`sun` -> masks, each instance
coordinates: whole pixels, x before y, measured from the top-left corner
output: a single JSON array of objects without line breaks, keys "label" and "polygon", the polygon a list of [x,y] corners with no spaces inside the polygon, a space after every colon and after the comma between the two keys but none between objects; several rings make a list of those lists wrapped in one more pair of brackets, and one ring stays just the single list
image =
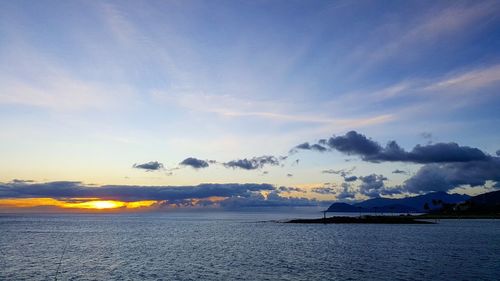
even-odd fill
[{"label": "sun", "polygon": [[124,202],[112,200],[93,200],[91,201],[82,202],[74,203],[65,203],[64,202],[63,207],[68,208],[91,209],[95,209],[99,210],[108,209],[112,209],[126,207],[126,203]]},{"label": "sun", "polygon": [[122,207],[124,205],[122,202],[116,201],[89,201],[91,202],[87,202],[92,208],[99,209],[109,209]]}]

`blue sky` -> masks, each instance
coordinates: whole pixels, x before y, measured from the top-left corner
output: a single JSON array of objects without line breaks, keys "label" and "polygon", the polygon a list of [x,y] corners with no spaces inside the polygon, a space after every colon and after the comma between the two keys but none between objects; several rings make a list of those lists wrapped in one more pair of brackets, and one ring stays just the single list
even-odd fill
[{"label": "blue sky", "polygon": [[[33,180],[37,182],[78,181],[88,184],[190,186],[205,183],[267,183],[272,185],[305,188],[334,188],[336,194],[290,194],[333,201],[343,190],[343,178],[337,174],[327,174],[320,171],[356,168],[351,173],[359,177],[373,174],[385,176],[384,184],[387,188],[400,186],[427,163],[397,161],[365,162],[359,154],[343,153],[330,146],[328,153],[302,151],[289,155],[289,150],[299,144],[342,135],[353,130],[383,145],[393,139],[408,152],[416,145],[457,142],[460,146],[477,148],[494,158],[500,147],[500,3],[496,1],[72,1],[3,1],[0,7],[0,182],[9,182],[14,179]],[[231,168],[224,164],[233,160],[265,156],[289,156],[276,165],[267,165],[251,170]],[[213,161],[207,168],[196,169],[178,164],[188,157]],[[132,167],[157,160],[164,168],[151,171]],[[357,181],[348,186],[357,199],[367,198],[358,192],[362,182]],[[485,187],[464,185],[459,191],[470,193],[483,191]],[[489,175],[486,187],[494,185],[497,175]],[[392,174],[395,169],[405,170],[405,174]]]}]

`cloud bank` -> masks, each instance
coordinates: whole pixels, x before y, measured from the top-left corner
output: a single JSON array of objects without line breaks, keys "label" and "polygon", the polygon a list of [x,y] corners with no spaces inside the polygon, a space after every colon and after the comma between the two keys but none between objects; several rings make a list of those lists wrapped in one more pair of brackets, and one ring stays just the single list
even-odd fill
[{"label": "cloud bank", "polygon": [[[317,151],[338,151],[347,155],[354,155],[359,156],[361,160],[374,163],[389,162],[404,162],[418,164],[423,164],[416,174],[409,178],[400,186],[388,187],[384,186],[385,176],[374,174],[362,177],[349,176],[352,171],[340,170],[323,170],[322,173],[340,174],[344,179],[343,190],[336,198],[349,198],[352,190],[348,184],[358,179],[362,182],[358,189],[360,193],[369,197],[375,197],[400,193],[408,193],[417,194],[434,191],[448,191],[458,187],[467,186],[473,187],[484,186],[489,181],[493,182],[496,187],[500,181],[500,157],[490,155],[477,148],[466,146],[461,146],[455,142],[417,145],[411,150],[407,151],[399,146],[396,141],[390,141],[384,146],[360,133],[353,130],[343,135],[320,140],[316,143],[325,149]],[[312,150],[311,145],[300,144],[293,149]],[[398,174],[409,174],[404,171],[397,169],[391,173]]]},{"label": "cloud bank", "polygon": [[[77,199],[81,200],[86,199],[93,200],[97,198],[101,200],[114,200],[128,202],[151,200],[158,201],[157,207],[176,205],[177,206],[201,206],[214,205],[233,208],[246,207],[285,206],[318,206],[318,201],[304,198],[290,198],[279,195],[280,192],[304,192],[301,188],[283,187],[277,188],[269,184],[256,184],[252,183],[242,184],[231,183],[225,184],[202,184],[194,186],[139,186],[117,185],[89,186],[77,181],[59,181],[43,183],[20,182],[0,183],[0,199],[39,198],[51,198],[64,201]],[[262,192],[268,193],[267,198]],[[215,202],[212,198],[218,198]]]},{"label": "cloud bank", "polygon": [[[479,161],[484,161],[490,159],[491,157],[479,149],[466,146],[460,146],[456,143],[452,142],[448,143],[440,143],[424,145],[417,145],[410,151],[406,151],[402,148],[394,141],[388,142],[385,147],[365,136],[354,131],[351,131],[342,136],[335,136],[327,139],[320,140],[317,145],[321,146],[325,150],[335,150],[348,155],[355,155],[360,156],[362,160],[372,162],[383,162],[387,161],[394,162],[407,162],[423,164],[432,163],[460,162]],[[296,147],[296,149],[309,149],[301,145]]]},{"label": "cloud bank", "polygon": [[458,163],[428,164],[421,167],[415,175],[406,180],[400,188],[403,191],[414,193],[419,193],[433,191],[447,191],[460,186],[484,186],[487,181],[500,182],[500,158],[496,157],[486,161],[479,161]]}]

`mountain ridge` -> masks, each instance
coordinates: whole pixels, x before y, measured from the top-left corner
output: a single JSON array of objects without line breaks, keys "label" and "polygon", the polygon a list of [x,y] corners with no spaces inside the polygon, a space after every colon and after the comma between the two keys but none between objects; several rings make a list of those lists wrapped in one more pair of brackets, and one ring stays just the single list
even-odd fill
[{"label": "mountain ridge", "polygon": [[369,199],[358,203],[352,204],[337,202],[333,203],[327,210],[329,212],[395,212],[399,213],[406,212],[425,212],[434,209],[439,209],[442,203],[451,204],[455,204],[467,201],[473,197],[463,194],[450,194],[440,191],[442,192],[433,192],[421,195],[411,197],[399,198],[383,198],[381,197]]}]

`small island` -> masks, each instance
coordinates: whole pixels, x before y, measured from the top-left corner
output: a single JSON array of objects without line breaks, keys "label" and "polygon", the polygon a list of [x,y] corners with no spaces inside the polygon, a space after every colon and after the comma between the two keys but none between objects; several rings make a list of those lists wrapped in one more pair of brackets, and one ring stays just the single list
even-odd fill
[{"label": "small island", "polygon": [[327,217],[315,219],[294,219],[284,223],[314,224],[435,224],[431,221],[419,220],[414,216],[366,216],[351,217],[347,216],[339,216]]}]

